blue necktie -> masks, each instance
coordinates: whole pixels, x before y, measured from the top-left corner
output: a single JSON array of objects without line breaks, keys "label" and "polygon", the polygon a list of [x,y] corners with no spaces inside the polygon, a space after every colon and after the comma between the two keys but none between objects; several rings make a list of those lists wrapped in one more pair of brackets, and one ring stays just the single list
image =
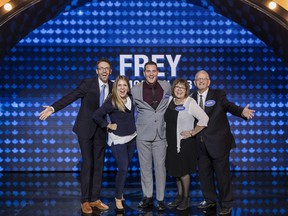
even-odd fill
[{"label": "blue necktie", "polygon": [[100,87],[102,88],[100,94],[100,100],[99,103],[101,107],[104,101],[105,93],[105,89],[106,85],[104,84]]}]

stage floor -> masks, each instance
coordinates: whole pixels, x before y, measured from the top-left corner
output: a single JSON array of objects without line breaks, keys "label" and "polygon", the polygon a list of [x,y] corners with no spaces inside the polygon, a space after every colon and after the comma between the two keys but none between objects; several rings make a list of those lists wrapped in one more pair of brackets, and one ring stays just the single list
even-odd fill
[{"label": "stage floor", "polygon": [[[82,215],[80,207],[80,187],[78,179],[79,173],[66,172],[40,173],[14,173],[4,172],[0,174],[0,216],[7,216],[67,216]],[[247,215],[270,215],[288,215],[288,183],[287,172],[232,172],[233,177],[234,199],[233,209],[230,215],[234,216]],[[156,215],[170,216],[175,215],[187,216],[194,215],[217,215],[218,208],[211,209],[205,212],[197,209],[196,204],[202,201],[202,197],[197,174],[192,175],[190,192],[191,202],[190,208],[185,211],[179,211],[167,208],[161,213],[157,212],[156,207],[142,211],[137,208],[137,203],[141,200],[142,196],[140,181],[140,176],[138,172],[131,172],[128,177],[124,195],[125,199],[126,210],[125,215],[151,216]],[[102,192],[102,201],[110,206],[109,211],[104,212],[100,212],[95,209],[92,215],[99,215],[103,216],[114,215],[121,216],[115,212],[114,195],[114,185],[115,173],[105,173]],[[176,192],[176,186],[172,178],[168,177],[166,186],[165,203],[172,201]]]}]

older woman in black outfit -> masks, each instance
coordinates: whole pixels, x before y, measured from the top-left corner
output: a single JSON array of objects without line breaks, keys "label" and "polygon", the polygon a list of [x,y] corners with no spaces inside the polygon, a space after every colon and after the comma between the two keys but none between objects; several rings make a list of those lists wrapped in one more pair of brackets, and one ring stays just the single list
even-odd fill
[{"label": "older woman in black outfit", "polygon": [[[124,208],[122,203],[123,199],[123,192],[126,179],[128,171],[129,164],[132,158],[135,149],[136,143],[136,130],[134,114],[134,106],[132,102],[132,96],[129,94],[130,90],[129,80],[124,76],[120,75],[116,79],[113,85],[112,94],[98,110],[94,113],[93,117],[94,121],[102,127],[108,129],[108,145],[111,146],[112,152],[116,160],[118,168],[115,185],[116,189],[115,196],[115,202],[118,212],[124,212]],[[107,123],[106,117],[107,113],[109,116],[112,123]]]},{"label": "older woman in black outfit", "polygon": [[[189,85],[186,79],[179,78],[174,81],[172,87],[172,97],[170,98],[170,102],[165,114],[166,128],[166,135],[168,144],[166,158],[166,168],[169,175],[175,177],[178,191],[176,198],[173,202],[168,203],[168,207],[176,208],[179,210],[184,210],[188,208],[190,204],[189,191],[190,193],[190,174],[196,171],[197,161],[197,149],[195,135],[206,127],[209,119],[205,112],[201,109],[193,98],[188,97],[189,91]],[[194,129],[194,125],[195,117],[198,121]]]}]

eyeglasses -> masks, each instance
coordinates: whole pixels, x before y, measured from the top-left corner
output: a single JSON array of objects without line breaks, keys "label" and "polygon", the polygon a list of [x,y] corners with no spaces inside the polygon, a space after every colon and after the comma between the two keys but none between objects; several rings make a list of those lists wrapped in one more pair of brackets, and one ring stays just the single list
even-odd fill
[{"label": "eyeglasses", "polygon": [[187,89],[185,87],[175,86],[175,89],[179,89],[185,91]]},{"label": "eyeglasses", "polygon": [[108,67],[104,67],[106,68],[101,67],[97,69],[99,70],[98,71],[102,72],[104,71],[108,71],[112,68]]},{"label": "eyeglasses", "polygon": [[208,78],[199,78],[195,79],[195,81],[208,81],[210,79]]}]

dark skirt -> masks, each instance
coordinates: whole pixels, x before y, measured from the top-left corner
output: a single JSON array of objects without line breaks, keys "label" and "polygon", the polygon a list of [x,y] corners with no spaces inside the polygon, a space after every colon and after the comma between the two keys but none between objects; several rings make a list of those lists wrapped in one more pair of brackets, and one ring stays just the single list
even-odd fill
[{"label": "dark skirt", "polygon": [[195,172],[197,168],[197,151],[198,153],[197,142],[195,138],[196,137],[181,140],[181,148],[179,153],[177,153],[177,151],[176,146],[169,146],[169,143],[168,145],[166,157],[166,167],[168,174],[169,175],[175,177],[180,177]]}]

